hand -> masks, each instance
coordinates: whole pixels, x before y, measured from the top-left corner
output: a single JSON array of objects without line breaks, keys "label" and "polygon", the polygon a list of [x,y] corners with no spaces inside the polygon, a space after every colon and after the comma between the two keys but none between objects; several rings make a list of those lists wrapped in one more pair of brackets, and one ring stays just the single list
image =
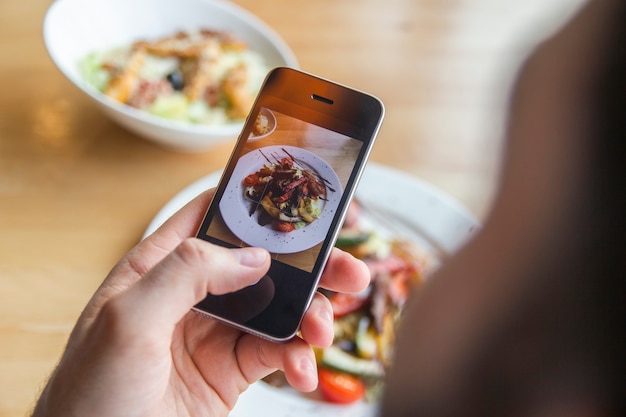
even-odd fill
[{"label": "hand", "polygon": [[[329,301],[317,292],[302,322],[301,337],[283,344],[269,342],[191,312],[190,308],[205,297],[207,292],[218,294],[227,293],[254,283],[267,272],[270,262],[269,253],[260,248],[226,249],[192,237],[213,194],[208,191],[190,203],[126,255],[114,268],[90,301],[73,330],[64,354],[36,406],[34,416],[156,416],[227,415],[240,395],[252,383],[278,369],[283,370],[290,384],[298,390],[311,391],[317,386],[316,362],[311,345],[328,346],[333,338],[332,311]],[[367,286],[369,274],[364,264],[344,252],[334,249],[321,279],[322,286],[335,291],[356,292]]]}]

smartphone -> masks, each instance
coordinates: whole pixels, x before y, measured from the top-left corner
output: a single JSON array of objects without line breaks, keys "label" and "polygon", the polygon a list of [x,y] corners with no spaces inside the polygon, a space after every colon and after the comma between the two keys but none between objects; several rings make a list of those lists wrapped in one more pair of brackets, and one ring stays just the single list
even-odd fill
[{"label": "smartphone", "polygon": [[198,232],[197,237],[221,246],[232,248],[250,246],[264,247],[272,254],[269,272],[255,284],[236,292],[218,296],[210,294],[194,307],[197,312],[225,322],[247,332],[275,341],[286,341],[297,335],[302,318],[314,295],[324,267],[335,241],[382,122],[384,111],[383,103],[373,96],[294,69],[281,67],[273,70],[268,74],[253,105]]}]

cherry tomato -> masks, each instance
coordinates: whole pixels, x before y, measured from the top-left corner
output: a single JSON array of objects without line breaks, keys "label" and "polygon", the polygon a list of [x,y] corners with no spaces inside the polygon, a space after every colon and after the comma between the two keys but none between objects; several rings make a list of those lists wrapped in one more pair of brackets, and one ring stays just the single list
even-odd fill
[{"label": "cherry tomato", "polygon": [[256,174],[251,174],[247,176],[246,176],[243,182],[245,186],[255,186],[259,181],[259,176]]},{"label": "cherry tomato", "polygon": [[278,223],[277,221],[277,227],[279,231],[287,233],[292,231],[295,230],[295,225],[292,223],[283,221],[279,221]]},{"label": "cherry tomato", "polygon": [[343,293],[335,293],[328,299],[330,300],[334,315],[335,318],[341,317],[351,313],[359,309],[364,306],[367,301],[367,297]]},{"label": "cherry tomato", "polygon": [[365,391],[365,387],[362,381],[356,377],[345,373],[333,371],[325,368],[319,368],[319,381],[318,388],[323,397],[330,402],[346,404],[355,402],[364,397]]}]

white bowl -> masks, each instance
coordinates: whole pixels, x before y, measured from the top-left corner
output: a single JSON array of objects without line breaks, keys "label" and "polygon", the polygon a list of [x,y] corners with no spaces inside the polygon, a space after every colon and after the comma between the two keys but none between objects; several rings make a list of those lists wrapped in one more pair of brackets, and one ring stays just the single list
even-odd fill
[{"label": "white bowl", "polygon": [[297,67],[298,63],[292,51],[274,31],[259,19],[243,8],[223,0],[57,0],[50,7],[45,18],[43,28],[44,41],[51,58],[65,76],[90,97],[115,121],[139,135],[172,149],[190,152],[206,151],[218,143],[235,138],[241,130],[242,123],[233,123],[218,125],[204,125],[168,120],[125,105],[105,95],[86,82],[79,72],[78,62],[89,53],[126,45],[140,39],[150,39],[170,35],[178,31],[205,28],[228,32],[246,43],[250,49],[260,54],[268,68],[283,66]]}]

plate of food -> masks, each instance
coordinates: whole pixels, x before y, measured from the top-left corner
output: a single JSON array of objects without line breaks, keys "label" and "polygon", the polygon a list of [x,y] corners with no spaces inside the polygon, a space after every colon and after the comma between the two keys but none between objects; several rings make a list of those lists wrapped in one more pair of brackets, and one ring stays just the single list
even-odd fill
[{"label": "plate of food", "polygon": [[283,39],[268,25],[244,8],[228,1],[182,0],[57,0],[51,3],[44,20],[43,33],[45,44],[51,58],[64,75],[111,118],[133,132],[168,148],[188,152],[205,151],[220,143],[237,137],[259,88],[269,69],[281,66],[298,67],[297,59]]},{"label": "plate of food", "polygon": [[301,148],[290,146],[267,146],[252,151],[242,156],[237,163],[220,204],[220,211],[225,223],[234,234],[245,243],[252,246],[263,246],[271,252],[280,254],[300,252],[316,245],[325,238],[341,198],[341,184],[334,170],[320,156]]},{"label": "plate of food", "polygon": [[[360,294],[349,296],[327,292],[335,314],[335,339],[332,346],[316,352],[320,374],[320,383],[317,391],[307,394],[300,393],[287,386],[281,373],[274,373],[264,380],[254,384],[242,394],[230,416],[285,417],[289,416],[318,417],[329,415],[343,417],[367,417],[376,415],[378,401],[384,385],[385,374],[393,359],[391,354],[395,338],[395,329],[410,291],[423,283],[446,257],[457,251],[480,227],[473,216],[453,198],[418,178],[385,166],[369,163],[365,170],[336,245],[362,259],[369,267],[372,277],[371,285]],[[162,208],[146,230],[145,236],[151,233],[172,214],[199,193],[216,185],[221,174],[215,173],[198,180],[183,190]]]}]

